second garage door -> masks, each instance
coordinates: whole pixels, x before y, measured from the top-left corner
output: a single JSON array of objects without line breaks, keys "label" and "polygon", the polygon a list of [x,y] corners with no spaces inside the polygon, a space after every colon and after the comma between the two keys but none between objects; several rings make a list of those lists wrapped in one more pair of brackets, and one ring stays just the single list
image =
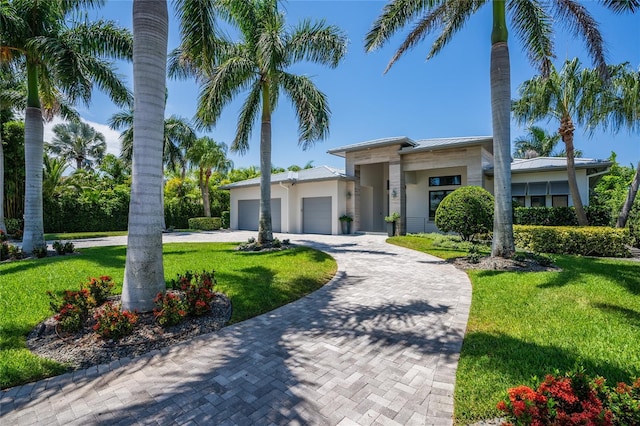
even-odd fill
[{"label": "second garage door", "polygon": [[303,198],[303,233],[320,234],[332,234],[332,219],[331,214],[332,210],[331,197],[312,197],[308,198]]},{"label": "second garage door", "polygon": [[[259,218],[259,209],[260,199],[254,199],[250,200],[238,200],[238,229],[243,230],[258,230]],[[273,232],[281,232],[281,198],[271,199],[272,229]]]}]

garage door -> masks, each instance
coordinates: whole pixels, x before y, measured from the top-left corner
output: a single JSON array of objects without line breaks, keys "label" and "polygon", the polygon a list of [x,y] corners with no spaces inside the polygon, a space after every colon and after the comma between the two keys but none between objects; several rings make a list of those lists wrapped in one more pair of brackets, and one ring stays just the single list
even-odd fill
[{"label": "garage door", "polygon": [[322,234],[331,234],[332,230],[332,213],[331,197],[314,197],[310,198],[303,198],[303,233]]},{"label": "garage door", "polygon": [[[251,200],[238,200],[238,229],[243,230],[258,230],[259,218],[259,211],[260,199],[255,199]],[[271,199],[272,227],[273,232],[281,232],[281,198]]]}]

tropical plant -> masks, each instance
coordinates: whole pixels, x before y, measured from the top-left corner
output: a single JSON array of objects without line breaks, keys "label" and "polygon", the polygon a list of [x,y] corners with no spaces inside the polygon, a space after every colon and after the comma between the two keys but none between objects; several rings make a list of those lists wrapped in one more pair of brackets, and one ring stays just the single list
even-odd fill
[{"label": "tropical plant", "polygon": [[133,0],[133,39],[134,111],[134,128],[140,129],[133,134],[133,156],[131,198],[129,213],[127,250],[122,295],[122,310],[137,310],[145,312],[153,309],[155,296],[165,289],[164,272],[162,254],[162,237],[163,207],[160,195],[163,189],[163,164],[164,118],[168,32],[168,13],[166,1],[148,0]]},{"label": "tropical plant", "polygon": [[55,136],[50,143],[45,143],[45,150],[67,161],[71,162],[75,161],[76,171],[83,168],[92,169],[94,163],[100,163],[104,156],[106,149],[106,143],[104,135],[85,122],[79,121],[71,121],[73,122],[57,124],[53,127],[53,132]]},{"label": "tropical plant", "polygon": [[435,216],[435,222],[437,227],[444,232],[455,232],[461,237],[463,241],[471,241],[476,234],[485,233],[490,232],[493,221],[493,206],[494,202],[493,197],[488,191],[483,188],[475,186],[465,186],[454,191],[443,199],[438,206]]},{"label": "tropical plant", "polygon": [[0,198],[0,216],[0,226],[6,225],[8,232],[11,228],[10,221],[22,220],[23,215],[25,190],[24,153],[24,123],[21,121],[10,121],[3,124],[1,129],[4,161],[4,171],[0,177],[4,181],[1,185],[0,193],[4,192],[4,196]]},{"label": "tropical plant", "polygon": [[596,105],[603,92],[607,90],[606,84],[602,79],[599,71],[594,69],[582,69],[578,58],[566,61],[559,73],[553,65],[548,76],[537,76],[524,82],[519,89],[520,98],[513,102],[513,115],[516,121],[523,123],[532,123],[543,119],[552,120],[557,120],[559,124],[558,133],[565,145],[568,181],[573,204],[576,210],[579,225],[586,226],[588,222],[579,191],[575,171],[575,163],[574,134],[576,125],[588,125],[590,115],[588,111]]},{"label": "tropical plant", "polygon": [[233,162],[226,157],[227,147],[225,143],[218,143],[208,137],[203,137],[196,140],[192,147],[187,152],[187,158],[191,164],[198,168],[198,183],[201,193],[203,204],[205,217],[211,217],[211,210],[209,194],[210,189],[209,185],[209,181],[213,172],[225,174],[233,167]]},{"label": "tropical plant", "polygon": [[246,167],[235,169],[230,170],[227,174],[226,179],[229,183],[241,181],[254,178],[260,176],[260,170],[255,165]]},{"label": "tropical plant", "polygon": [[131,33],[109,21],[90,22],[86,20],[70,19],[74,14],[88,6],[96,6],[104,3],[99,0],[57,0],[45,1],[15,0],[10,2],[2,1],[0,8],[0,61],[24,65],[27,78],[27,91],[25,117],[25,159],[26,181],[23,248],[27,252],[44,244],[42,198],[43,122],[42,106],[53,111],[56,103],[63,114],[70,112],[65,107],[79,100],[89,104],[94,83],[104,91],[118,104],[129,102],[130,95],[125,85],[120,81],[111,64],[106,58],[131,59]]},{"label": "tropical plant", "polygon": [[[495,177],[494,189],[495,197],[492,256],[509,257],[514,252],[512,214],[510,155],[510,65],[508,43],[507,11],[512,19],[512,24],[526,51],[530,61],[546,76],[550,70],[553,53],[553,14],[563,22],[580,38],[585,40],[587,51],[603,74],[606,70],[603,41],[596,22],[583,5],[572,0],[556,0],[546,3],[530,0],[519,1],[508,0],[453,1],[447,0],[390,0],[366,37],[365,46],[368,51],[376,50],[389,41],[394,34],[411,22],[418,21],[390,61],[387,70],[407,51],[423,40],[427,34],[437,31],[442,31],[432,45],[427,59],[434,57],[452,40],[454,34],[462,28],[469,18],[487,3],[492,5],[493,18],[490,74]],[[616,12],[635,11],[639,5],[637,0],[626,1],[602,0],[604,5]]]},{"label": "tropical plant", "polygon": [[560,140],[560,136],[557,134],[548,134],[545,129],[538,126],[531,126],[527,128],[527,135],[516,138],[514,142],[515,146],[514,158],[550,157],[557,144]]},{"label": "tropical plant", "polygon": [[64,174],[67,168],[67,162],[61,159],[49,157],[45,154],[43,158],[44,167],[43,170],[43,176],[42,189],[44,198],[51,198],[61,190],[64,184],[65,178]]},{"label": "tropical plant", "polygon": [[[172,77],[194,77],[202,84],[198,104],[197,119],[202,126],[213,126],[217,123],[222,111],[240,91],[249,90],[238,119],[236,136],[231,146],[231,151],[245,153],[249,148],[249,138],[258,115],[261,122],[260,151],[261,155],[260,212],[258,239],[262,244],[273,241],[271,218],[271,118],[281,93],[290,99],[296,112],[299,126],[299,144],[305,149],[328,135],[330,113],[325,95],[319,91],[308,77],[291,73],[286,70],[296,63],[304,61],[336,67],[346,52],[346,37],[337,27],[306,20],[290,30],[285,27],[285,15],[278,10],[277,0],[256,0],[251,2],[236,0],[225,2],[221,10],[219,2],[196,2],[192,0],[177,0],[178,12],[181,22],[182,43],[171,55],[169,71]],[[241,40],[235,44],[216,30],[216,16],[221,16],[240,32]]]}]

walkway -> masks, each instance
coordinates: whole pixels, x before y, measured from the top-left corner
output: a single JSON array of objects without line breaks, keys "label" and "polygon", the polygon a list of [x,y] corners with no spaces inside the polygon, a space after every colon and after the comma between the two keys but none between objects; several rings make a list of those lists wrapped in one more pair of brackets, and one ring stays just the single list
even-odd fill
[{"label": "walkway", "polygon": [[[330,283],[309,296],[269,313],[161,351],[130,360],[124,360],[9,389],[0,393],[0,424],[13,425],[52,424],[67,425],[108,424],[287,425],[291,424],[332,425],[450,425],[452,421],[455,374],[471,301],[471,286],[465,273],[433,257],[384,243],[385,237],[372,235],[340,236],[282,235],[293,242],[313,245],[333,255],[339,264],[338,274]],[[218,232],[186,235],[168,234],[164,240],[229,240],[242,241],[254,233]],[[115,238],[80,243],[76,246],[121,243]]]}]

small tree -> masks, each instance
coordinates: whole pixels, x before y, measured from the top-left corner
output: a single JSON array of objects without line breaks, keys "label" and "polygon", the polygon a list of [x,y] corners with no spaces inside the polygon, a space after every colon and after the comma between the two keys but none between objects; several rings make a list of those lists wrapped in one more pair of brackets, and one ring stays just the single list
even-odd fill
[{"label": "small tree", "polygon": [[494,198],[490,193],[481,187],[473,186],[459,188],[445,197],[441,202],[436,210],[435,221],[438,228],[444,232],[454,232],[460,235],[463,240],[470,241],[475,234],[488,232],[492,229],[493,223],[493,210]]}]

